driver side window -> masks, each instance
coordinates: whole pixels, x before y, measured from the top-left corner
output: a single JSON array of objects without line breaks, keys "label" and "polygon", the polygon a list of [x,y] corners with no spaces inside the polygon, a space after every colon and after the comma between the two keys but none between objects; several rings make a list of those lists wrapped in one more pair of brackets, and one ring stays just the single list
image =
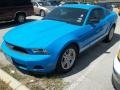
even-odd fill
[{"label": "driver side window", "polygon": [[100,8],[96,8],[98,9],[93,9],[91,12],[87,21],[87,24],[94,24],[99,23],[100,20],[104,18],[104,10]]}]

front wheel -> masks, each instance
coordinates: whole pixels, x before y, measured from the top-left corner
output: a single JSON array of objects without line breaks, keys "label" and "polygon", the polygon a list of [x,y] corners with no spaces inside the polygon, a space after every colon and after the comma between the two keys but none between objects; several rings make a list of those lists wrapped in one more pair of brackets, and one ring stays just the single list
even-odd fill
[{"label": "front wheel", "polygon": [[115,27],[112,27],[105,39],[104,41],[106,42],[110,42],[112,39],[114,35]]},{"label": "front wheel", "polygon": [[24,14],[20,14],[16,15],[15,21],[18,23],[24,23],[26,20],[26,18]]},{"label": "front wheel", "polygon": [[56,71],[59,73],[64,73],[70,71],[73,67],[77,58],[78,54],[78,50],[74,45],[70,45],[72,46],[67,47],[62,53],[59,59],[56,67]]}]

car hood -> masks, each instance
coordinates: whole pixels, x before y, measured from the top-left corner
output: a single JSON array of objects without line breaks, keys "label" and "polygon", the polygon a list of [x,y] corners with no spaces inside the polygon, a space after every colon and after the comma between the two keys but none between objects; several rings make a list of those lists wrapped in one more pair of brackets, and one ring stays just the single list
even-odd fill
[{"label": "car hood", "polygon": [[60,38],[65,35],[74,31],[75,30],[77,30],[80,26],[70,24],[63,22],[51,20],[42,20],[40,21],[36,21],[29,23],[18,26],[14,28],[7,33],[6,34],[4,37],[4,40],[9,43],[14,45],[26,48],[47,48],[47,46],[51,44],[53,42],[59,38]]}]

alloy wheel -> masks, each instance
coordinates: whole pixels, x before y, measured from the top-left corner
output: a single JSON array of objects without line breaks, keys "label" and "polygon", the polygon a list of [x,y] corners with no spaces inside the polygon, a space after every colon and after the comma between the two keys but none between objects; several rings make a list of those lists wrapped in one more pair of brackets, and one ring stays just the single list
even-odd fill
[{"label": "alloy wheel", "polygon": [[72,48],[68,48],[70,49],[67,49],[64,53],[62,57],[61,64],[62,68],[65,69],[70,69],[73,65],[75,61],[76,57],[76,51]]}]

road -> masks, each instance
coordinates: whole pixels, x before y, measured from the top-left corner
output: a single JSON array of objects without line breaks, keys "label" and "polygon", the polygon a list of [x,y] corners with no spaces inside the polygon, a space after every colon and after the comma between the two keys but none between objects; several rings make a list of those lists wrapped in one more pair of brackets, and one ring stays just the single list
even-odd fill
[{"label": "road", "polygon": [[[117,25],[115,32],[114,38],[113,38],[112,42],[108,43],[104,43],[102,42],[98,43],[92,47],[85,51],[81,54],[80,53],[80,57],[75,66],[69,73],[60,76],[62,77],[65,82],[69,82],[68,85],[66,85],[64,89],[67,90],[114,90],[114,89],[111,82],[112,69],[113,65],[113,60],[115,56],[118,51],[118,50],[120,44],[119,39],[120,41],[120,29],[119,31],[120,25],[120,17],[119,17]],[[17,26],[13,23],[9,23],[5,24],[2,24],[0,28],[0,41],[1,43],[3,39],[2,38],[7,31],[8,31],[15,26]],[[0,53],[0,62],[4,64],[7,64],[6,60],[4,60],[4,57],[2,53]],[[38,19],[38,17],[35,17],[35,19],[31,19],[27,22]]]}]

